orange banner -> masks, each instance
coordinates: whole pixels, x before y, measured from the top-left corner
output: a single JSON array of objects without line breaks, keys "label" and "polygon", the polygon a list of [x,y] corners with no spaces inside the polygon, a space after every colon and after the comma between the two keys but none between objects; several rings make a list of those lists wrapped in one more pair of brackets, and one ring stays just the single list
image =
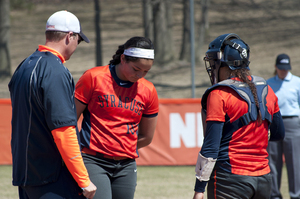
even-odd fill
[{"label": "orange banner", "polygon": [[201,148],[203,140],[203,135],[201,113],[201,99],[160,99],[158,121],[156,131],[152,143],[148,146],[139,150],[140,157],[136,159],[138,165],[195,165],[197,160],[198,153]]},{"label": "orange banner", "polygon": [[0,111],[1,109],[0,116],[0,144],[1,148],[0,159],[0,165],[8,165],[12,164],[11,150],[10,146],[11,136],[11,122],[12,112],[11,103],[10,99],[0,99]]},{"label": "orange banner", "polygon": [[[203,139],[203,135],[201,113],[201,99],[160,99],[159,102],[160,110],[159,110],[157,127],[155,133],[152,143],[148,146],[139,150],[139,158],[137,158],[137,165],[196,165],[197,155],[201,148]],[[0,165],[8,164],[12,164],[10,143],[11,137],[11,115],[12,117],[11,103],[9,99],[0,99],[0,106],[1,110],[0,115],[0,146],[2,146],[2,151],[0,154]]]}]

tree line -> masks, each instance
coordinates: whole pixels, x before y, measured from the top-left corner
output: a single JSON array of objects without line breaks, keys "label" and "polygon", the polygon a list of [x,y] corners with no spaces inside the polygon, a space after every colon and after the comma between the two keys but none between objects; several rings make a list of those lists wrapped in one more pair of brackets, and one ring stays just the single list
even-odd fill
[{"label": "tree line", "polygon": [[[208,30],[209,25],[208,20],[208,16],[209,0],[142,0],[138,3],[142,3],[144,36],[150,38],[154,44],[156,57],[155,58],[156,63],[163,64],[170,63],[177,57],[181,60],[189,61],[191,52],[191,43],[190,32],[191,28],[190,11],[190,3],[201,5],[201,18],[198,23],[194,23],[195,32],[197,36],[194,41],[195,51],[197,54],[199,53]],[[9,40],[10,34],[10,9],[28,9],[28,4],[34,3],[34,0],[0,0],[0,74],[0,78],[11,76]],[[182,13],[183,17],[182,22],[182,42],[179,56],[175,55],[174,48],[174,43],[172,38],[173,14],[173,6],[175,2],[182,4]],[[101,0],[94,0],[94,23],[96,35],[96,65],[102,65],[101,24]]]}]

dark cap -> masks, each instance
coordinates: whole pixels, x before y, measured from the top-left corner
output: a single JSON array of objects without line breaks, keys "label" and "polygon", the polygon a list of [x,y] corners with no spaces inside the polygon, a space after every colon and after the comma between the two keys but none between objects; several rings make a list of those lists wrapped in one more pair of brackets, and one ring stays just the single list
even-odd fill
[{"label": "dark cap", "polygon": [[291,70],[290,59],[288,55],[284,54],[281,54],[277,56],[276,63],[276,67],[281,70]]}]

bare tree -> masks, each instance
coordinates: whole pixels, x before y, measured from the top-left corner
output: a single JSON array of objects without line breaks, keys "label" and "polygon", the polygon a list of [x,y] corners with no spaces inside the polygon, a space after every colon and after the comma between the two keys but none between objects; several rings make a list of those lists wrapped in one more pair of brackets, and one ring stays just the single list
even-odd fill
[{"label": "bare tree", "polygon": [[173,46],[172,25],[173,27],[172,14],[173,14],[172,9],[172,0],[155,0],[157,1],[153,1],[153,9],[154,31],[154,36],[155,58],[155,62],[162,64],[170,62],[172,62],[172,61],[174,57]]},{"label": "bare tree", "polygon": [[[209,0],[200,0],[201,8],[201,16],[200,23],[195,25],[197,28],[195,32],[196,34],[195,49],[195,56],[196,54],[195,61],[197,62],[201,61],[201,50],[203,46],[205,39],[209,29],[208,14]],[[190,6],[190,1],[186,0],[182,0],[183,6],[183,18],[182,25],[183,29],[182,40],[181,50],[179,59],[182,60],[190,61],[191,51],[191,42],[190,35],[191,28],[190,11],[191,13]]]},{"label": "bare tree", "polygon": [[[198,40],[196,47],[196,55],[201,55],[201,49],[204,43],[205,39],[208,34],[209,28],[208,14],[209,4],[209,0],[201,0],[201,8],[202,6],[201,13],[201,18],[199,26],[198,24],[199,29]],[[196,56],[196,60],[197,62],[201,61],[201,58],[203,57]]]},{"label": "bare tree", "polygon": [[9,45],[10,25],[10,5],[9,0],[0,0],[0,78],[8,77],[11,75],[10,72],[10,53]]},{"label": "bare tree", "polygon": [[154,36],[153,19],[153,10],[152,1],[150,0],[143,0],[143,15],[144,29],[144,33],[145,37],[149,38],[152,41],[154,41]]},{"label": "bare tree", "polygon": [[182,25],[183,29],[182,36],[182,43],[181,47],[180,58],[178,59],[183,60],[190,61],[191,46],[190,39],[190,32],[191,28],[190,19],[190,11],[189,0],[182,0],[183,6],[183,18]]},{"label": "bare tree", "polygon": [[96,66],[102,66],[102,52],[101,35],[100,16],[100,10],[101,12],[100,5],[100,0],[95,0],[95,25],[96,43]]}]

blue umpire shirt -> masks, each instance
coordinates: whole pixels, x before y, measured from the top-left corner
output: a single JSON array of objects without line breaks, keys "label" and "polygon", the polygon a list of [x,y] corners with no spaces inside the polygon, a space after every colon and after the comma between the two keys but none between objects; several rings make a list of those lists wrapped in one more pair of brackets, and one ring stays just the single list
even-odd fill
[{"label": "blue umpire shirt", "polygon": [[267,82],[274,91],[276,95],[278,98],[278,102],[280,110],[282,116],[298,116],[300,113],[299,107],[300,105],[300,78],[294,75],[293,76],[291,72],[288,72],[287,76],[282,80],[277,75],[267,80]]}]

